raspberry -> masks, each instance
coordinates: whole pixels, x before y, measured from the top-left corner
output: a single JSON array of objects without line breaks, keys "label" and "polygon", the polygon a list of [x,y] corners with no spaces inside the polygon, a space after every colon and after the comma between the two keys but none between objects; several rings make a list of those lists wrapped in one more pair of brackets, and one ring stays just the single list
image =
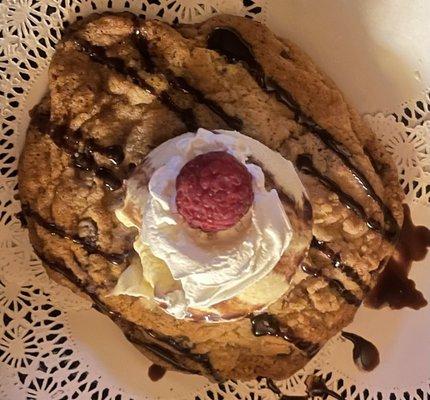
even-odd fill
[{"label": "raspberry", "polygon": [[252,178],[246,167],[233,156],[226,152],[220,151],[213,151],[196,157],[184,165],[176,179],[176,203],[178,211],[192,228],[197,228],[207,232],[214,232],[227,229],[235,225],[248,211],[253,201],[254,195],[252,189]]}]

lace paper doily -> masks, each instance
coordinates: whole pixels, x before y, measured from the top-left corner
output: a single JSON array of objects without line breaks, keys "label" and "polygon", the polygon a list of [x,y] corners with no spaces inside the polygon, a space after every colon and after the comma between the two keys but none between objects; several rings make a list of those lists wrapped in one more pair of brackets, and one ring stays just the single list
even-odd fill
[{"label": "lace paper doily", "polygon": [[[129,10],[149,18],[161,18],[170,22],[196,22],[218,12],[227,12],[265,20],[268,5],[262,0],[114,0],[91,1],[81,0],[42,1],[24,0],[10,0],[0,4],[0,111],[1,115],[0,168],[0,398],[5,399],[147,399],[159,398],[234,399],[267,399],[277,397],[256,382],[227,382],[221,385],[208,383],[204,378],[169,372],[160,383],[153,383],[147,377],[148,361],[123,338],[119,330],[105,317],[91,309],[91,305],[65,288],[52,283],[32,251],[26,234],[15,217],[20,208],[15,198],[17,187],[17,162],[28,122],[28,111],[40,98],[46,88],[46,68],[66,23],[93,12],[111,10],[116,11]],[[359,373],[352,364],[350,344],[338,337],[333,339],[307,367],[288,380],[278,384],[285,393],[304,394],[304,378],[309,373],[321,374],[332,389],[350,399],[424,399],[429,397],[429,347],[413,352],[409,367],[418,370],[401,380],[388,372],[393,368],[382,364],[374,375]],[[390,115],[367,116],[366,120],[395,160],[403,188],[418,220],[429,218],[430,192],[430,96],[425,94],[419,99],[402,105]],[[399,320],[407,320],[413,327],[430,325],[429,317],[424,313],[407,310],[395,313],[364,310],[359,312],[353,328],[366,336],[383,341],[386,334],[376,333],[370,322],[395,330]],[[400,350],[387,357],[393,362],[408,357]],[[415,270],[420,282],[430,278],[419,265]],[[383,342],[382,350],[390,349],[390,343]],[[124,372],[124,359],[128,366]]]}]

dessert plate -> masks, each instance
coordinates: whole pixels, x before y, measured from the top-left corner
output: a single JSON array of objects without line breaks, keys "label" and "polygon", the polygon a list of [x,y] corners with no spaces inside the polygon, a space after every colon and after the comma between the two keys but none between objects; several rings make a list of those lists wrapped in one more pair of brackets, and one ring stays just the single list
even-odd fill
[{"label": "dessert plate", "polygon": [[[420,1],[412,10],[405,1],[389,9],[384,1],[348,5],[341,1],[321,1],[312,5],[282,0],[261,1],[253,0],[188,0],[96,1],[66,0],[59,2],[11,1],[0,4],[0,108],[1,112],[0,169],[0,393],[4,399],[57,399],[80,398],[86,399],[173,398],[227,399],[232,398],[277,398],[276,394],[259,382],[229,382],[219,385],[200,377],[168,372],[160,381],[156,369],[122,335],[118,328],[105,317],[93,310],[90,303],[49,281],[15,215],[19,210],[16,194],[16,166],[29,120],[28,112],[41,98],[47,88],[47,67],[65,23],[97,11],[131,11],[151,18],[158,17],[170,22],[197,22],[217,12],[233,13],[262,20],[279,35],[288,37],[302,46],[339,86],[359,110],[368,113],[367,121],[396,161],[400,178],[415,222],[430,226],[430,100],[427,89],[430,81],[430,57],[425,15],[430,15],[430,5]],[[310,374],[322,375],[331,389],[348,399],[425,399],[430,393],[430,336],[427,328],[430,323],[429,309],[375,310],[361,308],[348,331],[360,334],[379,347],[381,364],[372,372],[360,372],[353,363],[352,344],[339,336],[333,339],[304,370],[285,381],[277,383],[282,393],[304,395],[306,377]],[[430,288],[422,282],[430,280],[429,258],[413,266],[411,275],[426,298],[430,298]]]}]

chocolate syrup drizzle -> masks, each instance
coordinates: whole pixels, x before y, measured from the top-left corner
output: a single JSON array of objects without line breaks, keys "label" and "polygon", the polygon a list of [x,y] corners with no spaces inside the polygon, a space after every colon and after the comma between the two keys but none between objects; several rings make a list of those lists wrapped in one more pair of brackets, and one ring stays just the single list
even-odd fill
[{"label": "chocolate syrup drizzle", "polygon": [[81,130],[73,131],[65,125],[54,125],[50,123],[50,115],[39,113],[34,116],[34,121],[41,133],[48,134],[56,145],[67,153],[72,157],[72,164],[77,168],[86,171],[93,171],[97,177],[101,179],[108,190],[115,191],[122,187],[122,178],[110,168],[99,166],[94,159],[94,153],[96,152],[108,158],[113,165],[118,166],[124,159],[124,153],[120,145],[102,146],[93,139],[83,140]]},{"label": "chocolate syrup drizzle", "polygon": [[85,40],[77,39],[74,42],[78,50],[87,55],[94,62],[104,65],[108,68],[115,71],[120,74],[126,76],[134,84],[140,87],[149,94],[155,95],[157,94],[155,88],[141,78],[137,70],[127,66],[124,60],[118,57],[111,57],[106,54],[106,49],[102,46],[94,45]]},{"label": "chocolate syrup drizzle", "polygon": [[342,262],[341,259],[340,254],[336,252],[328,246],[326,242],[318,239],[314,236],[311,242],[311,247],[321,252],[331,261],[333,266],[338,269],[342,272],[349,278],[353,281],[366,293],[370,290],[370,286],[366,284],[355,270],[350,266]]},{"label": "chocolate syrup drizzle", "polygon": [[196,102],[203,104],[222,119],[229,127],[236,130],[240,130],[244,123],[238,118],[228,114],[214,101],[206,97],[201,91],[190,85],[184,77],[175,76],[171,70],[163,72],[157,67],[152,58],[150,53],[147,39],[140,34],[139,30],[136,30],[133,36],[133,40],[142,57],[145,62],[147,72],[154,73],[161,73],[167,80],[171,86],[183,92],[192,96]]},{"label": "chocolate syrup drizzle", "polygon": [[[155,88],[140,77],[137,70],[126,65],[123,59],[116,57],[109,57],[106,53],[106,49],[101,46],[93,45],[86,41],[80,40],[74,40],[78,50],[89,56],[91,60],[107,67],[128,78],[134,84],[142,88],[148,93],[158,97],[163,104],[178,115],[189,131],[196,131],[198,127],[195,115],[192,109],[179,107],[173,100],[171,96],[165,90],[158,93]],[[136,32],[133,37],[139,51],[145,58],[146,63],[145,67],[150,71],[154,69],[154,65],[149,56],[149,52],[145,48],[145,41],[140,42]]]},{"label": "chocolate syrup drizzle", "polygon": [[23,211],[21,211],[15,214],[15,215],[19,222],[20,222],[21,228],[26,228],[28,226],[28,222],[25,215]]},{"label": "chocolate syrup drizzle", "polygon": [[[131,37],[134,45],[136,47],[145,63],[145,71],[152,74],[156,72],[156,66],[150,54],[149,49],[149,45],[148,41],[141,33],[137,26]],[[135,22],[136,26],[138,23],[138,19]]]},{"label": "chocolate syrup drizzle", "polygon": [[427,301],[421,292],[416,288],[415,283],[408,276],[413,261],[419,261],[424,259],[430,246],[430,230],[423,226],[417,226],[413,224],[409,207],[404,204],[404,220],[398,243],[393,255],[389,260],[382,273],[379,275],[377,284],[372,290],[366,300],[366,305],[375,308],[380,308],[386,305],[393,309],[400,309],[406,307],[415,309],[419,309],[427,305]]},{"label": "chocolate syrup drizzle", "polygon": [[86,141],[85,145],[85,149],[88,153],[92,154],[96,152],[104,156],[110,160],[114,165],[120,165],[123,161],[125,156],[122,147],[118,145],[103,146],[99,144],[92,138]]},{"label": "chocolate syrup drizzle", "polygon": [[281,338],[293,344],[300,350],[306,353],[310,358],[317,353],[319,349],[319,344],[313,343],[302,339],[298,337],[293,333],[291,328],[287,326],[281,326],[279,320],[273,315],[266,312],[261,314],[251,315],[250,320],[251,318],[252,331],[255,336],[273,336]]},{"label": "chocolate syrup drizzle", "polygon": [[[199,370],[191,369],[183,365],[177,358],[175,353],[156,343],[143,341],[139,339],[128,333],[124,333],[127,339],[132,343],[142,347],[154,354],[171,365],[176,369],[180,371],[189,373],[194,374],[199,374]],[[118,323],[117,317],[114,317],[113,320]]]},{"label": "chocolate syrup drizzle", "polygon": [[322,270],[318,268],[312,267],[305,263],[302,263],[301,266],[302,271],[312,276],[316,277],[320,277],[325,280],[332,289],[336,290],[341,297],[349,304],[356,306],[361,306],[362,300],[358,298],[355,294],[344,286],[342,282],[337,279],[325,276],[322,271]]},{"label": "chocolate syrup drizzle", "polygon": [[39,225],[50,232],[52,235],[56,235],[62,238],[70,240],[80,245],[90,254],[96,254],[101,256],[114,264],[121,264],[128,256],[130,252],[122,253],[110,253],[102,250],[92,242],[75,234],[69,233],[62,227],[53,222],[47,220],[38,213],[30,208],[28,204],[22,204],[22,211],[26,217],[30,218]]},{"label": "chocolate syrup drizzle", "polygon": [[375,345],[358,335],[353,333],[343,331],[341,334],[344,338],[352,342],[353,344],[353,359],[358,368],[365,371],[371,371],[379,365],[380,359],[378,350]]},{"label": "chocolate syrup drizzle", "polygon": [[367,226],[385,236],[387,234],[386,230],[382,228],[380,223],[374,219],[367,216],[363,207],[351,196],[342,191],[338,184],[329,178],[323,175],[313,164],[311,156],[307,154],[302,154],[297,157],[296,162],[297,168],[302,172],[316,178],[324,186],[329,190],[337,194],[340,200],[344,206],[354,212],[357,216],[366,222]]},{"label": "chocolate syrup drizzle", "polygon": [[141,327],[127,320],[117,313],[111,310],[101,301],[96,293],[88,288],[88,286],[72,272],[72,271],[64,262],[59,260],[55,261],[50,260],[35,249],[36,253],[43,263],[53,270],[61,274],[89,296],[93,302],[95,309],[111,318],[116,323],[125,329],[124,334],[128,340],[148,350],[177,369],[188,373],[199,374],[199,371],[188,367],[183,364],[176,353],[157,343],[143,340],[132,333],[142,331],[146,335],[159,342],[171,347],[181,354],[185,358],[189,359],[199,364],[216,380],[221,381],[221,377],[213,367],[207,354],[192,353],[192,348],[183,344],[173,337],[164,335],[153,330]]},{"label": "chocolate syrup drizzle", "polygon": [[339,294],[342,298],[343,297],[346,302],[357,307],[361,306],[362,300],[357,297],[353,292],[348,289],[346,289],[342,282],[336,279],[330,278],[323,276],[323,277],[332,289],[336,290]]},{"label": "chocolate syrup drizzle", "polygon": [[212,100],[205,97],[203,93],[199,90],[192,86],[182,77],[178,77],[171,75],[171,73],[164,74],[171,85],[180,90],[184,93],[189,94],[193,97],[195,101],[205,105],[207,107],[214,113],[220,117],[228,126],[230,128],[239,131],[243,128],[243,123],[241,119],[237,117],[228,115],[219,104]]},{"label": "chocolate syrup drizzle", "polygon": [[366,216],[362,206],[355,202],[351,202],[351,197],[343,192],[337,185],[314,169],[308,172],[313,173],[318,172],[315,176],[326,186],[335,191],[347,206],[364,219],[370,228],[376,230],[390,240],[395,241],[399,228],[397,222],[391,211],[377,194],[366,177],[354,164],[348,151],[326,130],[321,127],[310,117],[306,115],[290,93],[284,89],[270,77],[266,76],[262,67],[256,58],[249,43],[243,39],[237,31],[228,27],[218,27],[211,32],[207,41],[208,48],[216,51],[225,56],[228,61],[232,63],[241,62],[262,89],[269,93],[274,93],[278,101],[284,104],[293,111],[295,120],[323,142],[328,148],[334,152],[351,172],[366,192],[378,205],[382,211],[387,229],[382,229],[378,222]]},{"label": "chocolate syrup drizzle", "polygon": [[142,35],[137,28],[133,35],[133,42],[145,63],[145,68],[148,73],[158,73],[163,75],[172,87],[192,96],[194,100],[204,105],[217,115],[232,129],[239,130],[242,128],[243,124],[240,118],[234,117],[226,113],[219,104],[212,100],[207,98],[201,91],[190,85],[184,77],[176,76],[170,70],[163,72],[157,67],[151,55],[149,48],[148,40]]}]

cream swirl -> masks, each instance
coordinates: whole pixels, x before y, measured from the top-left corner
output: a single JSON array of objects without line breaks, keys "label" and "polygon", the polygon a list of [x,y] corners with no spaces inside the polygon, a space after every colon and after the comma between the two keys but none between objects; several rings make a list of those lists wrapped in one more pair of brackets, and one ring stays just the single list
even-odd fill
[{"label": "cream swirl", "polygon": [[[155,300],[163,304],[167,312],[178,318],[185,318],[188,309],[205,309],[233,297],[268,274],[278,262],[288,246],[292,236],[292,228],[276,190],[265,190],[265,176],[261,168],[247,159],[257,159],[272,174],[276,175],[277,185],[287,186],[295,201],[302,201],[304,189],[291,162],[255,140],[236,132],[224,131],[211,132],[200,128],[197,133],[188,133],[165,142],[151,152],[142,167],[138,168],[127,184],[127,197],[132,197],[131,202],[137,215],[134,219],[139,232],[135,247],[142,259],[145,290],[139,291],[134,274],[128,271],[121,276],[113,294],[148,295],[148,282],[153,287]],[[208,234],[189,227],[177,211],[175,201],[175,183],[180,170],[187,162],[197,156],[212,151],[226,151],[246,166],[252,177],[254,196],[254,202],[247,215],[234,227],[222,232]],[[173,281],[169,283],[157,281],[148,268],[159,268],[162,263],[167,267]],[[148,266],[142,254],[142,248],[149,249],[153,256],[162,261],[157,267]],[[117,211],[118,218],[130,226],[130,208]],[[165,280],[167,275],[165,271],[159,275]]]}]

